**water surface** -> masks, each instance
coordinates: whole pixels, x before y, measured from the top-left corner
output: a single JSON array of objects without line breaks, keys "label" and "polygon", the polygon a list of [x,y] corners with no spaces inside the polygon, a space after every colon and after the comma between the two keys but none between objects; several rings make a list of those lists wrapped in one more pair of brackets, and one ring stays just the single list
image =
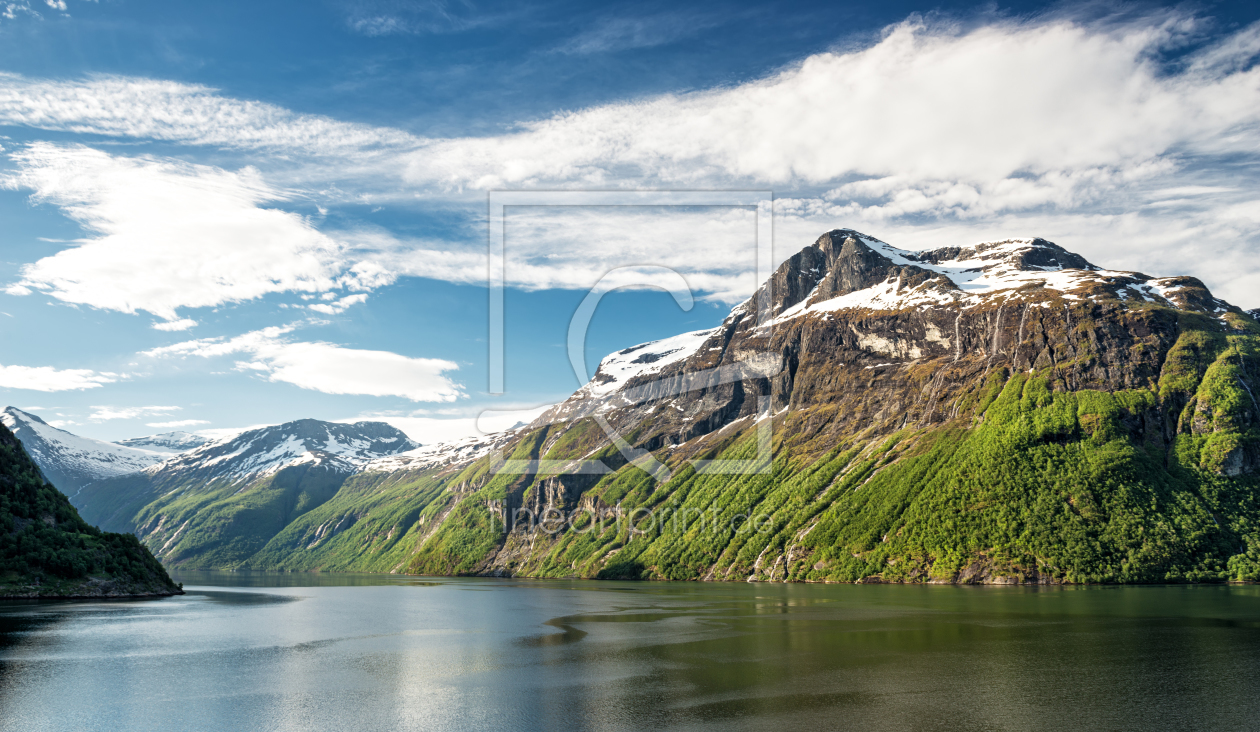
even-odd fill
[{"label": "water surface", "polygon": [[145,601],[0,602],[0,730],[445,730],[840,729],[869,730],[1260,729],[1260,586],[1184,586],[1045,589],[980,587],[647,583],[398,578],[367,575],[184,573],[187,596]]}]

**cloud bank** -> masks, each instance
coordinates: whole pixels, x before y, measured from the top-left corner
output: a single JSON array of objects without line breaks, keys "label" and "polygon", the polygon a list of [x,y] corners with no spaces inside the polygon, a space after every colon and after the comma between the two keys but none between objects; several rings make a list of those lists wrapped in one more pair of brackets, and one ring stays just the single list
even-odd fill
[{"label": "cloud bank", "polygon": [[[1001,21],[967,27],[914,17],[890,27],[867,47],[821,53],[760,79],[715,89],[616,102],[521,122],[503,135],[432,140],[395,129],[348,123],[227,96],[209,88],[156,80],[110,77],[52,81],[0,74],[0,124],[246,151],[256,167],[231,172],[152,158],[123,158],[81,148],[40,144],[14,153],[20,171],[11,183],[63,208],[101,236],[28,266],[14,292],[39,290],[64,300],[131,312],[144,309],[168,321],[163,330],[192,325],[175,310],[252,299],[270,292],[339,293],[304,306],[334,315],[400,274],[479,283],[485,265],[479,206],[468,208],[468,237],[452,241],[414,241],[382,229],[329,232],[294,214],[270,208],[295,195],[263,182],[272,170],[310,197],[391,196],[392,205],[415,208],[492,188],[774,187],[780,260],[834,226],[854,226],[904,246],[943,246],[1011,236],[1043,235],[1109,266],[1154,269],[1152,275],[1195,274],[1241,305],[1254,306],[1260,278],[1252,243],[1260,233],[1257,168],[1260,156],[1260,23],[1204,43],[1206,22],[1179,11],[1163,11],[1123,22],[1079,22],[1066,17]],[[509,251],[508,285],[528,288],[585,287],[607,268],[638,262],[676,267],[705,295],[728,302],[746,296],[756,284],[719,242],[738,249],[730,222],[656,211],[616,228],[580,214],[519,216],[516,223],[531,233]],[[595,28],[590,49],[655,42],[646,21]],[[206,194],[216,203],[216,217],[193,231],[163,212]],[[162,245],[194,236],[189,266],[174,264]],[[129,279],[129,268],[177,285],[169,288]],[[319,167],[294,171],[292,159],[318,156]],[[457,7],[438,4],[423,10],[435,18]],[[197,262],[197,252],[223,252],[226,257]]]}]

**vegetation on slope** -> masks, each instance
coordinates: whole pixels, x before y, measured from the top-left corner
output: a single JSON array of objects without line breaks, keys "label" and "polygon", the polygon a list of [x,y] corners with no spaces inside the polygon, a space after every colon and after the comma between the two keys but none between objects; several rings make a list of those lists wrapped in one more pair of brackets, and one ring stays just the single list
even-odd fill
[{"label": "vegetation on slope", "polygon": [[0,597],[71,596],[103,596],[173,594],[180,591],[150,552],[131,534],[105,533],[83,521],[65,496],[48,483],[9,430],[0,424]]},{"label": "vegetation on slope", "polygon": [[[961,403],[969,406],[959,419],[924,430],[909,429],[874,442],[860,434],[816,458],[794,448],[790,440],[777,442],[772,470],[766,475],[704,475],[680,463],[671,481],[658,486],[640,469],[626,466],[582,494],[587,506],[615,512],[601,527],[592,514],[578,515],[564,532],[509,535],[493,566],[523,575],[687,579],[757,579],[841,581],[1131,582],[1260,580],[1260,480],[1242,470],[1260,451],[1255,402],[1249,391],[1260,356],[1250,323],[1226,333],[1203,316],[1186,315],[1158,382],[1148,388],[1117,391],[1054,391],[1055,368],[1014,375],[999,367]],[[418,572],[451,571],[450,563],[434,560],[451,546],[480,548],[495,496],[492,485],[461,500],[439,537],[421,548],[409,569]],[[750,459],[756,454],[754,436],[747,430],[716,452],[723,458]],[[817,416],[807,409],[787,416],[777,433],[791,437]],[[541,489],[541,475],[525,493]],[[465,561],[462,569],[488,567]]]}]

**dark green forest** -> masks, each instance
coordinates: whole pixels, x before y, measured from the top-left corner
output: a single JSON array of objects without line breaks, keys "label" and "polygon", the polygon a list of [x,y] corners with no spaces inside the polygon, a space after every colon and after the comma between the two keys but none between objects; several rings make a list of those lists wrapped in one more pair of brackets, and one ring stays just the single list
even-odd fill
[{"label": "dark green forest", "polygon": [[83,521],[66,496],[49,484],[9,430],[0,424],[0,596],[108,596],[173,594],[180,591],[162,566],[134,535],[103,532]]}]

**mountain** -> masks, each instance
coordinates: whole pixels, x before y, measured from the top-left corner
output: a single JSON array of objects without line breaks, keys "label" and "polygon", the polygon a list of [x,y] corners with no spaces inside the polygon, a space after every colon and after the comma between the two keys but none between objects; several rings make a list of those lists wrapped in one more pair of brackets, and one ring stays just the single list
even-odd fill
[{"label": "mountain", "polygon": [[380,422],[334,423],[307,419],[251,430],[229,438],[209,442],[139,472],[92,482],[73,498],[86,518],[112,530],[136,532],[166,563],[193,563],[202,566],[232,566],[250,557],[295,518],[325,502],[337,492],[344,479],[372,460],[420,448],[399,430]]},{"label": "mountain", "polygon": [[180,431],[164,433],[116,441],[114,444],[143,450],[171,455],[183,453],[201,446],[211,441],[211,439],[196,434]]},{"label": "mountain", "polygon": [[114,477],[144,469],[169,458],[167,452],[110,443],[79,436],[51,426],[37,416],[9,406],[0,415],[0,422],[17,437],[50,482],[69,494],[77,493],[83,486],[98,479]]},{"label": "mountain", "polygon": [[8,427],[0,426],[0,597],[97,597],[183,594],[181,589],[169,577],[159,562],[133,535],[104,533],[83,521],[64,495],[49,484]]},{"label": "mountain", "polygon": [[911,252],[856,231],[830,231],[783,263],[757,293],[715,327],[621,350],[605,358],[589,384],[527,426],[470,444],[431,447],[412,455],[366,462],[317,505],[296,515],[255,552],[171,554],[187,532],[214,533],[227,542],[240,531],[215,511],[171,513],[156,493],[116,514],[119,527],[133,526],[166,561],[267,569],[719,580],[1038,583],[1260,580],[1260,403],[1260,324],[1253,315],[1216,298],[1196,279],[1107,270],[1043,239],[1020,239]]}]

